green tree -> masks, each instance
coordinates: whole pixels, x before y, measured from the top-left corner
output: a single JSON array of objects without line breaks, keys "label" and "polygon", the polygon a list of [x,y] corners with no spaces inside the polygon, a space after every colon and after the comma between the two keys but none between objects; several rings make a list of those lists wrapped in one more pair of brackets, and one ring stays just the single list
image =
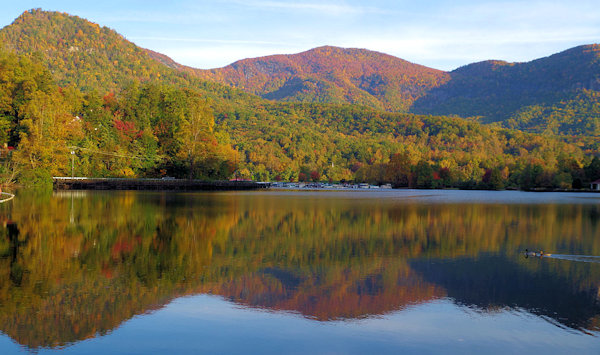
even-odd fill
[{"label": "green tree", "polygon": [[420,160],[414,168],[415,187],[420,188],[432,188],[433,186],[434,177],[433,176],[434,170],[430,163],[424,160]]},{"label": "green tree", "polygon": [[587,181],[589,182],[594,181],[600,179],[600,158],[596,155],[584,169]]},{"label": "green tree", "polygon": [[542,166],[538,164],[527,164],[519,176],[519,186],[523,189],[527,190],[538,186],[544,170]]}]

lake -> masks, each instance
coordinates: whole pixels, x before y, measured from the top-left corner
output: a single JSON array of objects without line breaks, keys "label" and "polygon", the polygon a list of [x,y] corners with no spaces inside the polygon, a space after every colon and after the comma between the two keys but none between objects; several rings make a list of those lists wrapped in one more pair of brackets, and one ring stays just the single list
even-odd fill
[{"label": "lake", "polygon": [[[230,353],[504,353],[527,352],[600,354],[600,194],[432,190],[323,191],[272,191],[196,193],[116,191],[18,192],[15,199],[0,206],[0,353]],[[542,257],[524,257],[525,248],[553,255]]]}]

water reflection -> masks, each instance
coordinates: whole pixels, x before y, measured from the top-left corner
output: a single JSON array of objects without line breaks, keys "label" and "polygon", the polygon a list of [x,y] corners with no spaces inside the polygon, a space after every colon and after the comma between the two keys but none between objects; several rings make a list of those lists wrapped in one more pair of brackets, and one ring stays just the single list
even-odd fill
[{"label": "water reflection", "polygon": [[321,321],[365,318],[448,297],[456,303],[485,312],[498,312],[507,309],[523,309],[571,329],[598,332],[600,264],[569,260],[524,258],[519,251],[526,248],[570,255],[600,255],[599,205],[584,199],[576,203],[481,203],[460,199],[452,204],[452,192],[443,196],[444,203],[433,202],[431,193],[404,198],[401,191],[374,197],[364,194],[224,193],[193,193],[78,192],[41,195],[22,193],[9,205],[0,205],[0,330],[30,348],[60,346],[110,332],[131,317],[160,308],[176,297],[195,294],[215,294],[247,307],[291,311]]},{"label": "water reflection", "polygon": [[411,263],[411,267],[428,281],[440,285],[455,302],[480,311],[497,312],[507,308],[522,309],[567,327],[583,331],[591,330],[596,331],[600,330],[600,296],[598,289],[600,278],[597,267],[590,268],[589,265],[555,263],[549,260],[537,260],[537,265],[526,267],[511,257],[492,255],[482,255],[477,258],[464,258],[433,260],[416,260]]}]

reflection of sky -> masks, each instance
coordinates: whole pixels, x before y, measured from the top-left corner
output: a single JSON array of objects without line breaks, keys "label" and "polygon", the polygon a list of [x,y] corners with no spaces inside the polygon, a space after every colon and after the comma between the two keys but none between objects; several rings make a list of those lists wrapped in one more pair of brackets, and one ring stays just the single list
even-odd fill
[{"label": "reflection of sky", "polygon": [[[449,300],[441,300],[416,306],[381,317],[345,322],[317,322],[293,314],[269,312],[253,309],[245,309],[214,296],[202,295],[178,299],[159,311],[131,319],[108,335],[80,342],[63,350],[64,352],[100,354],[120,352],[127,353],[343,353],[440,353],[513,353],[517,352],[597,354],[600,350],[600,341],[596,337],[560,328],[539,317],[515,310],[492,313],[475,312],[456,306]],[[3,335],[0,339],[0,347],[17,353],[20,348]]]},{"label": "reflection of sky", "polygon": [[77,15],[114,29],[139,45],[168,55],[183,64],[204,69],[223,66],[242,58],[284,53],[293,53],[324,45],[365,48],[391,54],[407,60],[439,69],[449,70],[476,61],[491,59],[514,61],[526,61],[545,56],[579,45],[597,42],[600,37],[600,13],[596,0],[510,0],[506,1],[486,0],[437,0],[433,1],[381,0],[364,1],[360,0],[178,0],[168,1],[146,0],[115,0],[93,1],[67,0],[20,0],[16,1],[3,1],[0,16],[0,26],[5,26],[25,10],[38,7]]}]

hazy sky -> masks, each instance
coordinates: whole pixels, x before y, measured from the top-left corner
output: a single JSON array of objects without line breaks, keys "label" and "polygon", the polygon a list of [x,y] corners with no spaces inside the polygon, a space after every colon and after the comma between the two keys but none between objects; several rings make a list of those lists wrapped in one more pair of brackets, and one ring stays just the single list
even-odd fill
[{"label": "hazy sky", "polygon": [[224,66],[238,59],[282,53],[295,53],[323,45],[364,48],[383,52],[417,63],[444,70],[450,70],[472,62],[489,59],[498,59],[510,61],[527,61],[552,54],[579,45],[600,42],[600,5],[597,0],[538,1],[442,0],[375,0],[367,1],[345,0],[129,0],[104,0],[98,1],[76,0],[0,0],[0,27],[6,26],[24,11],[33,8],[66,12],[114,29],[136,44],[166,54],[180,63],[199,68],[210,68]]}]

